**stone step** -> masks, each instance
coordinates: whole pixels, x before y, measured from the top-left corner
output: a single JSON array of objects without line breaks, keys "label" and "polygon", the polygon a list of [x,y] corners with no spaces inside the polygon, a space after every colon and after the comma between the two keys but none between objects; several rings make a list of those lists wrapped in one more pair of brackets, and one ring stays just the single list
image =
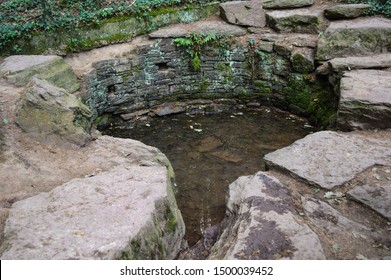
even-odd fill
[{"label": "stone step", "polygon": [[391,166],[386,166],[382,167],[378,166],[368,170],[364,182],[348,192],[347,196],[352,199],[358,201],[372,209],[381,215],[391,221]]},{"label": "stone step", "polygon": [[391,136],[391,131],[384,132],[388,135],[386,140],[376,139],[376,132],[369,132],[365,135],[361,135],[357,132],[348,134],[328,131],[323,131],[309,135],[303,139],[299,140],[287,147],[268,154],[264,158],[268,166],[274,169],[286,171],[293,176],[300,179],[309,184],[326,189],[332,189],[347,183],[368,168],[374,165],[391,165],[391,143],[389,140]]},{"label": "stone step", "polygon": [[310,6],[314,4],[314,0],[268,0],[263,3],[263,8],[268,9],[283,9],[296,8],[300,8]]},{"label": "stone step", "polygon": [[345,72],[340,83],[340,101],[337,118],[337,127],[342,130],[384,129],[391,128],[391,72],[379,70],[356,70],[349,72]]},{"label": "stone step", "polygon": [[220,17],[229,23],[242,26],[259,27],[266,27],[266,18],[265,13],[262,7],[262,2],[258,1],[231,1],[233,2],[222,3],[220,6]]},{"label": "stone step", "polygon": [[323,13],[323,9],[295,9],[293,10],[278,10],[266,12],[266,17],[268,25],[272,28],[278,32],[292,32],[303,33],[316,34],[320,32],[323,28],[324,22]]},{"label": "stone step", "polygon": [[337,21],[339,22],[332,22],[324,33],[320,38],[318,42],[318,46],[316,58],[322,61],[338,57],[359,56],[364,56],[381,53],[391,52],[391,20],[378,17],[372,17],[370,18],[360,18],[353,20]]},{"label": "stone step", "polygon": [[344,4],[340,5],[337,5],[326,9],[324,13],[324,14],[326,18],[331,20],[348,19],[356,18],[365,15],[365,13],[369,11],[372,6],[368,4]]},{"label": "stone step", "polygon": [[387,53],[381,54],[370,56],[358,57],[334,58],[327,62],[331,71],[336,73],[340,73],[347,70],[368,69],[376,69],[391,68],[391,53]]},{"label": "stone step", "polygon": [[174,38],[183,37],[190,33],[214,34],[218,34],[228,36],[242,36],[246,34],[246,29],[226,23],[222,21],[216,20],[204,20],[206,21],[201,21],[191,24],[178,24],[163,28],[160,29],[149,34],[149,37],[154,39],[163,38]]}]

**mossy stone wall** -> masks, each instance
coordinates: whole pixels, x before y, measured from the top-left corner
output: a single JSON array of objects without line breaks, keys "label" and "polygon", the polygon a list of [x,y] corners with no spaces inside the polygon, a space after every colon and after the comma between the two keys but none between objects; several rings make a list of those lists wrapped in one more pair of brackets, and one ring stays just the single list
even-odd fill
[{"label": "mossy stone wall", "polygon": [[200,71],[195,71],[191,66],[190,58],[184,50],[179,49],[173,45],[171,39],[156,39],[153,43],[139,47],[137,51],[137,58],[132,61],[128,59],[115,59],[94,63],[94,70],[86,77],[87,93],[84,101],[94,110],[99,124],[106,128],[114,118],[117,122],[136,121],[147,116],[164,114],[160,108],[165,105],[164,113],[192,112],[201,111],[205,113],[217,112],[245,106],[274,106],[303,116],[310,117],[313,122],[322,126],[328,126],[332,121],[336,111],[337,98],[327,80],[319,80],[314,73],[302,73],[296,70],[289,56],[283,56],[273,51],[269,53],[259,51],[256,60],[249,45],[237,42],[233,42],[226,55],[221,55],[218,49],[209,48],[201,53],[201,64]]}]

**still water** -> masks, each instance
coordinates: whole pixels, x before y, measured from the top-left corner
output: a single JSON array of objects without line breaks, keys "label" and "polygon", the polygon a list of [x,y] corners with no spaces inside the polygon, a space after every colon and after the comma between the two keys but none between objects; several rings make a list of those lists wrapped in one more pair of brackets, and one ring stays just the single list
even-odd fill
[{"label": "still water", "polygon": [[228,186],[240,176],[253,174],[259,171],[265,170],[264,155],[275,150],[286,146],[310,133],[312,128],[308,125],[306,120],[272,108],[262,108],[255,110],[247,110],[209,115],[192,115],[182,114],[156,118],[146,124],[140,124],[132,129],[111,130],[106,133],[116,137],[129,138],[139,140],[146,144],[159,148],[169,159],[175,171],[177,188],[177,202],[183,216],[186,227],[186,238],[191,246],[202,236],[202,230],[221,221],[225,214],[225,200]]}]

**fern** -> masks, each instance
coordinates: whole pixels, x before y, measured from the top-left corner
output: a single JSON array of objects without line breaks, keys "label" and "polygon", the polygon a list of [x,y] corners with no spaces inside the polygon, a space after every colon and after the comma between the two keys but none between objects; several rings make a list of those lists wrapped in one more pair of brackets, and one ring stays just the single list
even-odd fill
[{"label": "fern", "polygon": [[198,54],[196,53],[194,57],[191,61],[191,64],[194,70],[198,72],[199,70],[200,72],[201,64],[201,59],[200,59]]},{"label": "fern", "polygon": [[191,57],[191,65],[194,71],[200,71],[201,67],[201,60],[200,58],[202,50],[205,46],[210,45],[215,46],[220,48],[220,53],[224,53],[223,49],[225,50],[228,46],[227,41],[225,36],[218,34],[210,34],[206,35],[202,33],[199,34],[195,33],[191,33],[182,38],[177,38],[172,41],[175,46],[181,48],[185,49],[187,54]]}]

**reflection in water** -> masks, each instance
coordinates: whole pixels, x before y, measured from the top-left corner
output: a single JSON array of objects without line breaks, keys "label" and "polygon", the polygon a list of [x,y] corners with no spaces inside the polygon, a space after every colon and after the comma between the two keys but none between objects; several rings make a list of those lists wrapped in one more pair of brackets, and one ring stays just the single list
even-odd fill
[{"label": "reflection in water", "polygon": [[228,186],[240,176],[253,174],[258,171],[265,170],[263,155],[288,145],[309,133],[306,120],[300,119],[289,114],[270,108],[265,108],[255,111],[244,111],[232,113],[223,113],[212,115],[198,115],[192,116],[184,114],[157,118],[147,125],[139,125],[132,129],[112,131],[108,133],[113,136],[135,139],[158,148],[167,155],[173,166],[176,176],[176,181],[178,188],[177,201],[186,225],[186,237],[190,245],[194,244],[200,237],[203,229],[220,222],[225,214],[225,199]]}]

